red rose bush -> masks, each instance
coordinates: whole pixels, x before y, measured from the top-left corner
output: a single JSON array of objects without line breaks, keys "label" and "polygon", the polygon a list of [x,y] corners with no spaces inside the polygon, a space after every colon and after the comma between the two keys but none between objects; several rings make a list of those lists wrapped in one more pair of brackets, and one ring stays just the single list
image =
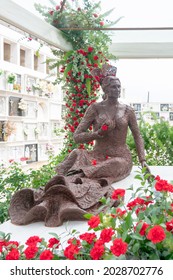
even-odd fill
[{"label": "red rose bush", "polygon": [[[106,204],[109,205],[110,201],[118,199],[120,203],[118,208],[110,207],[107,213],[102,212],[98,215],[86,214],[85,216],[88,221],[88,228],[87,232],[78,232],[74,229],[66,234],[67,239],[65,244],[57,234],[52,233],[53,236],[46,242],[44,238],[37,236],[32,236],[26,240],[25,244],[19,244],[19,242],[10,240],[10,234],[0,233],[0,259],[5,260],[60,260],[64,259],[73,260],[109,260],[113,259],[118,260],[127,259],[150,260],[158,259],[163,260],[173,260],[173,185],[157,176],[156,178],[149,178],[149,174],[145,173],[145,167],[141,172],[139,171],[135,178],[140,180],[141,185],[137,187],[131,186],[128,190],[116,188],[111,198],[107,199],[104,197],[101,199],[103,211]],[[131,199],[125,204],[125,199],[126,191],[131,191]]]}]

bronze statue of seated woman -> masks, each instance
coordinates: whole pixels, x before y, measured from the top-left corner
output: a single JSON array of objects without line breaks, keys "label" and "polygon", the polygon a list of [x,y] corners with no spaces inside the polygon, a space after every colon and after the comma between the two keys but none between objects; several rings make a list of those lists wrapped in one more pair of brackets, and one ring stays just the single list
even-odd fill
[{"label": "bronze statue of seated woman", "polygon": [[[98,79],[105,95],[104,101],[91,104],[88,108],[82,120],[74,133],[74,140],[78,143],[87,143],[94,140],[94,146],[92,151],[80,149],[75,149],[67,156],[63,162],[56,167],[57,175],[48,182],[45,187],[38,190],[28,189],[24,189],[17,192],[12,198],[9,212],[12,223],[20,225],[26,224],[37,221],[44,221],[46,226],[54,227],[60,225],[66,220],[79,220],[84,219],[84,213],[90,213],[97,214],[101,211],[107,211],[101,207],[100,200],[103,196],[110,197],[115,189],[110,185],[127,177],[130,173],[132,169],[132,160],[130,151],[126,143],[127,132],[129,127],[133,135],[140,163],[149,170],[145,160],[144,147],[143,140],[140,133],[134,111],[130,106],[121,103],[117,100],[120,96],[121,88],[120,80],[116,76],[116,67],[107,64],[101,69],[94,69],[91,74]],[[112,205],[117,206],[119,202],[111,200]],[[88,132],[88,128],[92,125],[93,131]]]}]

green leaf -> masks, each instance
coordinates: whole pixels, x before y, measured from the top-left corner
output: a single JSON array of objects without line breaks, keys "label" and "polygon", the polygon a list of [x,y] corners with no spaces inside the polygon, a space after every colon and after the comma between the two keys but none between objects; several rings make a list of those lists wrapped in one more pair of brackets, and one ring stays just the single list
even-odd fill
[{"label": "green leaf", "polygon": [[52,232],[48,233],[53,236],[57,239],[59,239],[59,237],[56,233]]},{"label": "green leaf", "polygon": [[135,253],[139,250],[140,246],[140,243],[135,243],[133,247],[132,248],[133,253]]},{"label": "green leaf", "polygon": [[127,227],[130,228],[133,222],[132,217],[130,212],[129,212],[125,219]]},{"label": "green leaf", "polygon": [[132,234],[131,237],[133,239],[139,240],[143,240],[143,237],[139,235],[135,234]]},{"label": "green leaf", "polygon": [[88,95],[90,95],[91,91],[91,81],[88,77],[86,80],[86,86]]},{"label": "green leaf", "polygon": [[136,175],[134,178],[142,181],[144,179],[140,176],[142,175]]},{"label": "green leaf", "polygon": [[89,219],[95,215],[88,213],[83,215],[85,216],[84,217],[87,219]]},{"label": "green leaf", "polygon": [[69,56],[71,56],[74,51],[73,50],[69,50],[71,51],[66,52],[63,58],[65,61],[66,61]]},{"label": "green leaf", "polygon": [[73,65],[74,64],[69,63],[71,64],[68,64],[64,72],[64,77],[67,77],[67,73],[72,69]]}]

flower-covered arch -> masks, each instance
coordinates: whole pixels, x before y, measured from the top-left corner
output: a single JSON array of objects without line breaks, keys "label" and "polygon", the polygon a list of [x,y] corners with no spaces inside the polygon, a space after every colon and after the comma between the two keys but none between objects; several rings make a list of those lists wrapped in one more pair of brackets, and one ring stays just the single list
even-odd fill
[{"label": "flower-covered arch", "polygon": [[50,69],[58,67],[59,73],[55,83],[61,82],[65,93],[66,111],[64,128],[66,132],[65,139],[65,151],[68,152],[77,147],[81,148],[92,147],[93,143],[92,142],[85,144],[78,145],[73,142],[73,134],[85,112],[86,108],[92,103],[96,101],[98,97],[99,88],[99,84],[91,75],[91,70],[95,67],[101,67],[103,63],[108,63],[109,59],[114,58],[109,52],[109,46],[111,42],[111,37],[104,31],[99,29],[102,27],[108,27],[116,23],[119,19],[115,22],[108,21],[107,17],[111,12],[111,10],[103,14],[101,14],[100,2],[96,3],[85,0],[83,1],[75,1],[61,1],[58,6],[54,1],[50,1],[53,5],[50,7],[45,8],[39,4],[35,4],[35,8],[43,15],[46,21],[62,31],[63,36],[71,43],[73,50],[66,52],[56,50],[52,50],[57,59],[48,61]]}]

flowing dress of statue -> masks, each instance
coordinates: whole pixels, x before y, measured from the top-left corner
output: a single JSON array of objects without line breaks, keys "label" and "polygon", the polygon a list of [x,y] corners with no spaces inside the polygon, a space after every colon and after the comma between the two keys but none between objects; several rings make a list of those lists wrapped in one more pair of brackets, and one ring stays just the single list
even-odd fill
[{"label": "flowing dress of statue", "polygon": [[[116,67],[108,65],[104,65],[102,69],[93,69],[92,74],[100,83],[104,92],[105,96],[104,100],[100,102],[91,104],[88,108],[81,122],[74,133],[74,140],[78,143],[87,143],[94,140],[95,144],[93,150],[89,151],[81,149],[74,149],[56,169],[57,175],[50,180],[43,189],[36,190],[30,189],[24,189],[17,192],[12,198],[9,212],[12,223],[20,225],[38,221],[44,221],[46,226],[54,227],[60,225],[66,220],[79,220],[84,219],[84,214],[89,213],[97,214],[101,211],[106,211],[106,207],[100,209],[101,204],[99,200],[103,197],[110,197],[115,189],[110,185],[127,177],[130,173],[132,169],[132,160],[130,151],[126,143],[127,132],[129,127],[134,137],[139,160],[142,166],[148,167],[145,160],[144,147],[142,138],[137,123],[136,117],[134,111],[130,106],[119,103],[118,99],[120,95],[121,87],[120,81],[116,76]],[[118,206],[118,201],[111,200],[112,206]],[[92,132],[88,130],[91,124],[93,128]]]}]

